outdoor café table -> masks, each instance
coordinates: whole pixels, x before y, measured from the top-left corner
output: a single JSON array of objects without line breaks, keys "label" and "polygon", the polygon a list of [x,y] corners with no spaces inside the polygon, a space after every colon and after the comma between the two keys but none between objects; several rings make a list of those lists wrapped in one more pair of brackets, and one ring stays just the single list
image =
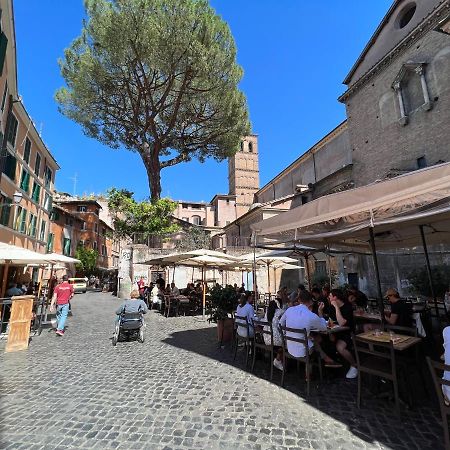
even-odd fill
[{"label": "outdoor caf\u00e9 table", "polygon": [[[417,337],[399,334],[395,333],[393,337],[393,342],[394,350],[403,351],[421,342],[421,338]],[[375,343],[379,342],[383,343],[387,343],[391,341],[391,335],[389,332],[377,331],[369,331],[364,333],[358,334],[358,337],[365,339],[366,341]]]}]

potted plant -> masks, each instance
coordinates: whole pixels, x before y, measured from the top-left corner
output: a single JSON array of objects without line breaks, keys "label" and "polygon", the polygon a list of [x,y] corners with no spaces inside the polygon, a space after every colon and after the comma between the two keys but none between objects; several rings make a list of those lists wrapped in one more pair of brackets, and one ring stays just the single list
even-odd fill
[{"label": "potted plant", "polygon": [[211,322],[217,323],[217,331],[218,341],[221,343],[230,341],[232,339],[233,331],[233,320],[229,315],[236,309],[238,302],[238,295],[232,286],[223,287],[217,284],[210,290],[211,314],[208,320]]}]

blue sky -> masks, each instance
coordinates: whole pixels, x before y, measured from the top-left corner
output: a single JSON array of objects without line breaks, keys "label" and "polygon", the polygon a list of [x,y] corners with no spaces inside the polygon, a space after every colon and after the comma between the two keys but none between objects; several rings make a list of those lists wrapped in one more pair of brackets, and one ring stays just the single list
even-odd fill
[{"label": "blue sky", "polygon": [[[238,47],[238,60],[245,72],[241,87],[247,96],[253,132],[259,135],[260,169],[261,187],[345,118],[345,108],[336,99],[345,90],[342,81],[391,4],[391,0],[362,1],[358,0],[335,1],[279,0],[212,0],[211,4],[230,26]],[[74,193],[73,176],[77,175],[76,194],[99,193],[113,186],[132,190],[138,200],[149,196],[146,173],[138,155],[125,150],[112,150],[83,135],[81,128],[61,115],[54,100],[54,91],[63,84],[57,61],[63,51],[80,32],[84,13],[82,0],[14,0],[15,10],[19,87],[24,103],[61,168],[56,177],[57,190]],[[192,162],[165,169],[162,173],[163,195],[182,200],[208,201],[217,193],[228,193],[227,163],[210,160],[203,164]]]}]

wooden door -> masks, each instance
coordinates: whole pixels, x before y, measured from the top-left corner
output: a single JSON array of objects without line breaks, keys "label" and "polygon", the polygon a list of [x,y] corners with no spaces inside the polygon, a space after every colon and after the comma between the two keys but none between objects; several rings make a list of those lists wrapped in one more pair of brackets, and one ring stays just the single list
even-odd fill
[{"label": "wooden door", "polygon": [[5,352],[11,352],[28,349],[30,331],[31,325],[34,296],[17,296],[12,298],[12,304],[8,337],[6,348]]}]

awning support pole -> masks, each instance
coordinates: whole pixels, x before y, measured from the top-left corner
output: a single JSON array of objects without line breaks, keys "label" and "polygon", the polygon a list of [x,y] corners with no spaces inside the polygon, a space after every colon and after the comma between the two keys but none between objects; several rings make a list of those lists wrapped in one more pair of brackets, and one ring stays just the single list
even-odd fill
[{"label": "awning support pole", "polygon": [[305,251],[304,256],[306,269],[308,281],[308,290],[311,291],[311,286],[312,286],[310,273],[309,262],[309,254],[306,252]]},{"label": "awning support pole", "polygon": [[268,283],[268,290],[269,294],[271,294],[271,290],[270,277],[270,264],[271,263],[267,262],[267,267]]},{"label": "awning support pole", "polygon": [[383,325],[385,321],[384,314],[384,308],[382,291],[380,277],[379,269],[376,251],[375,241],[374,236],[373,227],[369,227],[370,242],[370,246],[372,254],[374,265],[377,285],[379,310],[380,310]]},{"label": "awning support pole", "polygon": [[253,285],[254,299],[254,303],[257,304],[258,298],[257,282],[256,269],[256,241],[257,237],[256,236],[256,231],[253,236],[253,265],[252,269],[253,275]]},{"label": "awning support pole", "polygon": [[[427,247],[423,225],[419,225],[423,248],[426,262],[426,266],[429,283],[432,298],[433,298],[436,314],[438,321],[440,321],[439,311],[433,283],[432,278],[431,267],[429,258],[428,249]],[[444,306],[445,308],[445,304],[444,302]]]}]

